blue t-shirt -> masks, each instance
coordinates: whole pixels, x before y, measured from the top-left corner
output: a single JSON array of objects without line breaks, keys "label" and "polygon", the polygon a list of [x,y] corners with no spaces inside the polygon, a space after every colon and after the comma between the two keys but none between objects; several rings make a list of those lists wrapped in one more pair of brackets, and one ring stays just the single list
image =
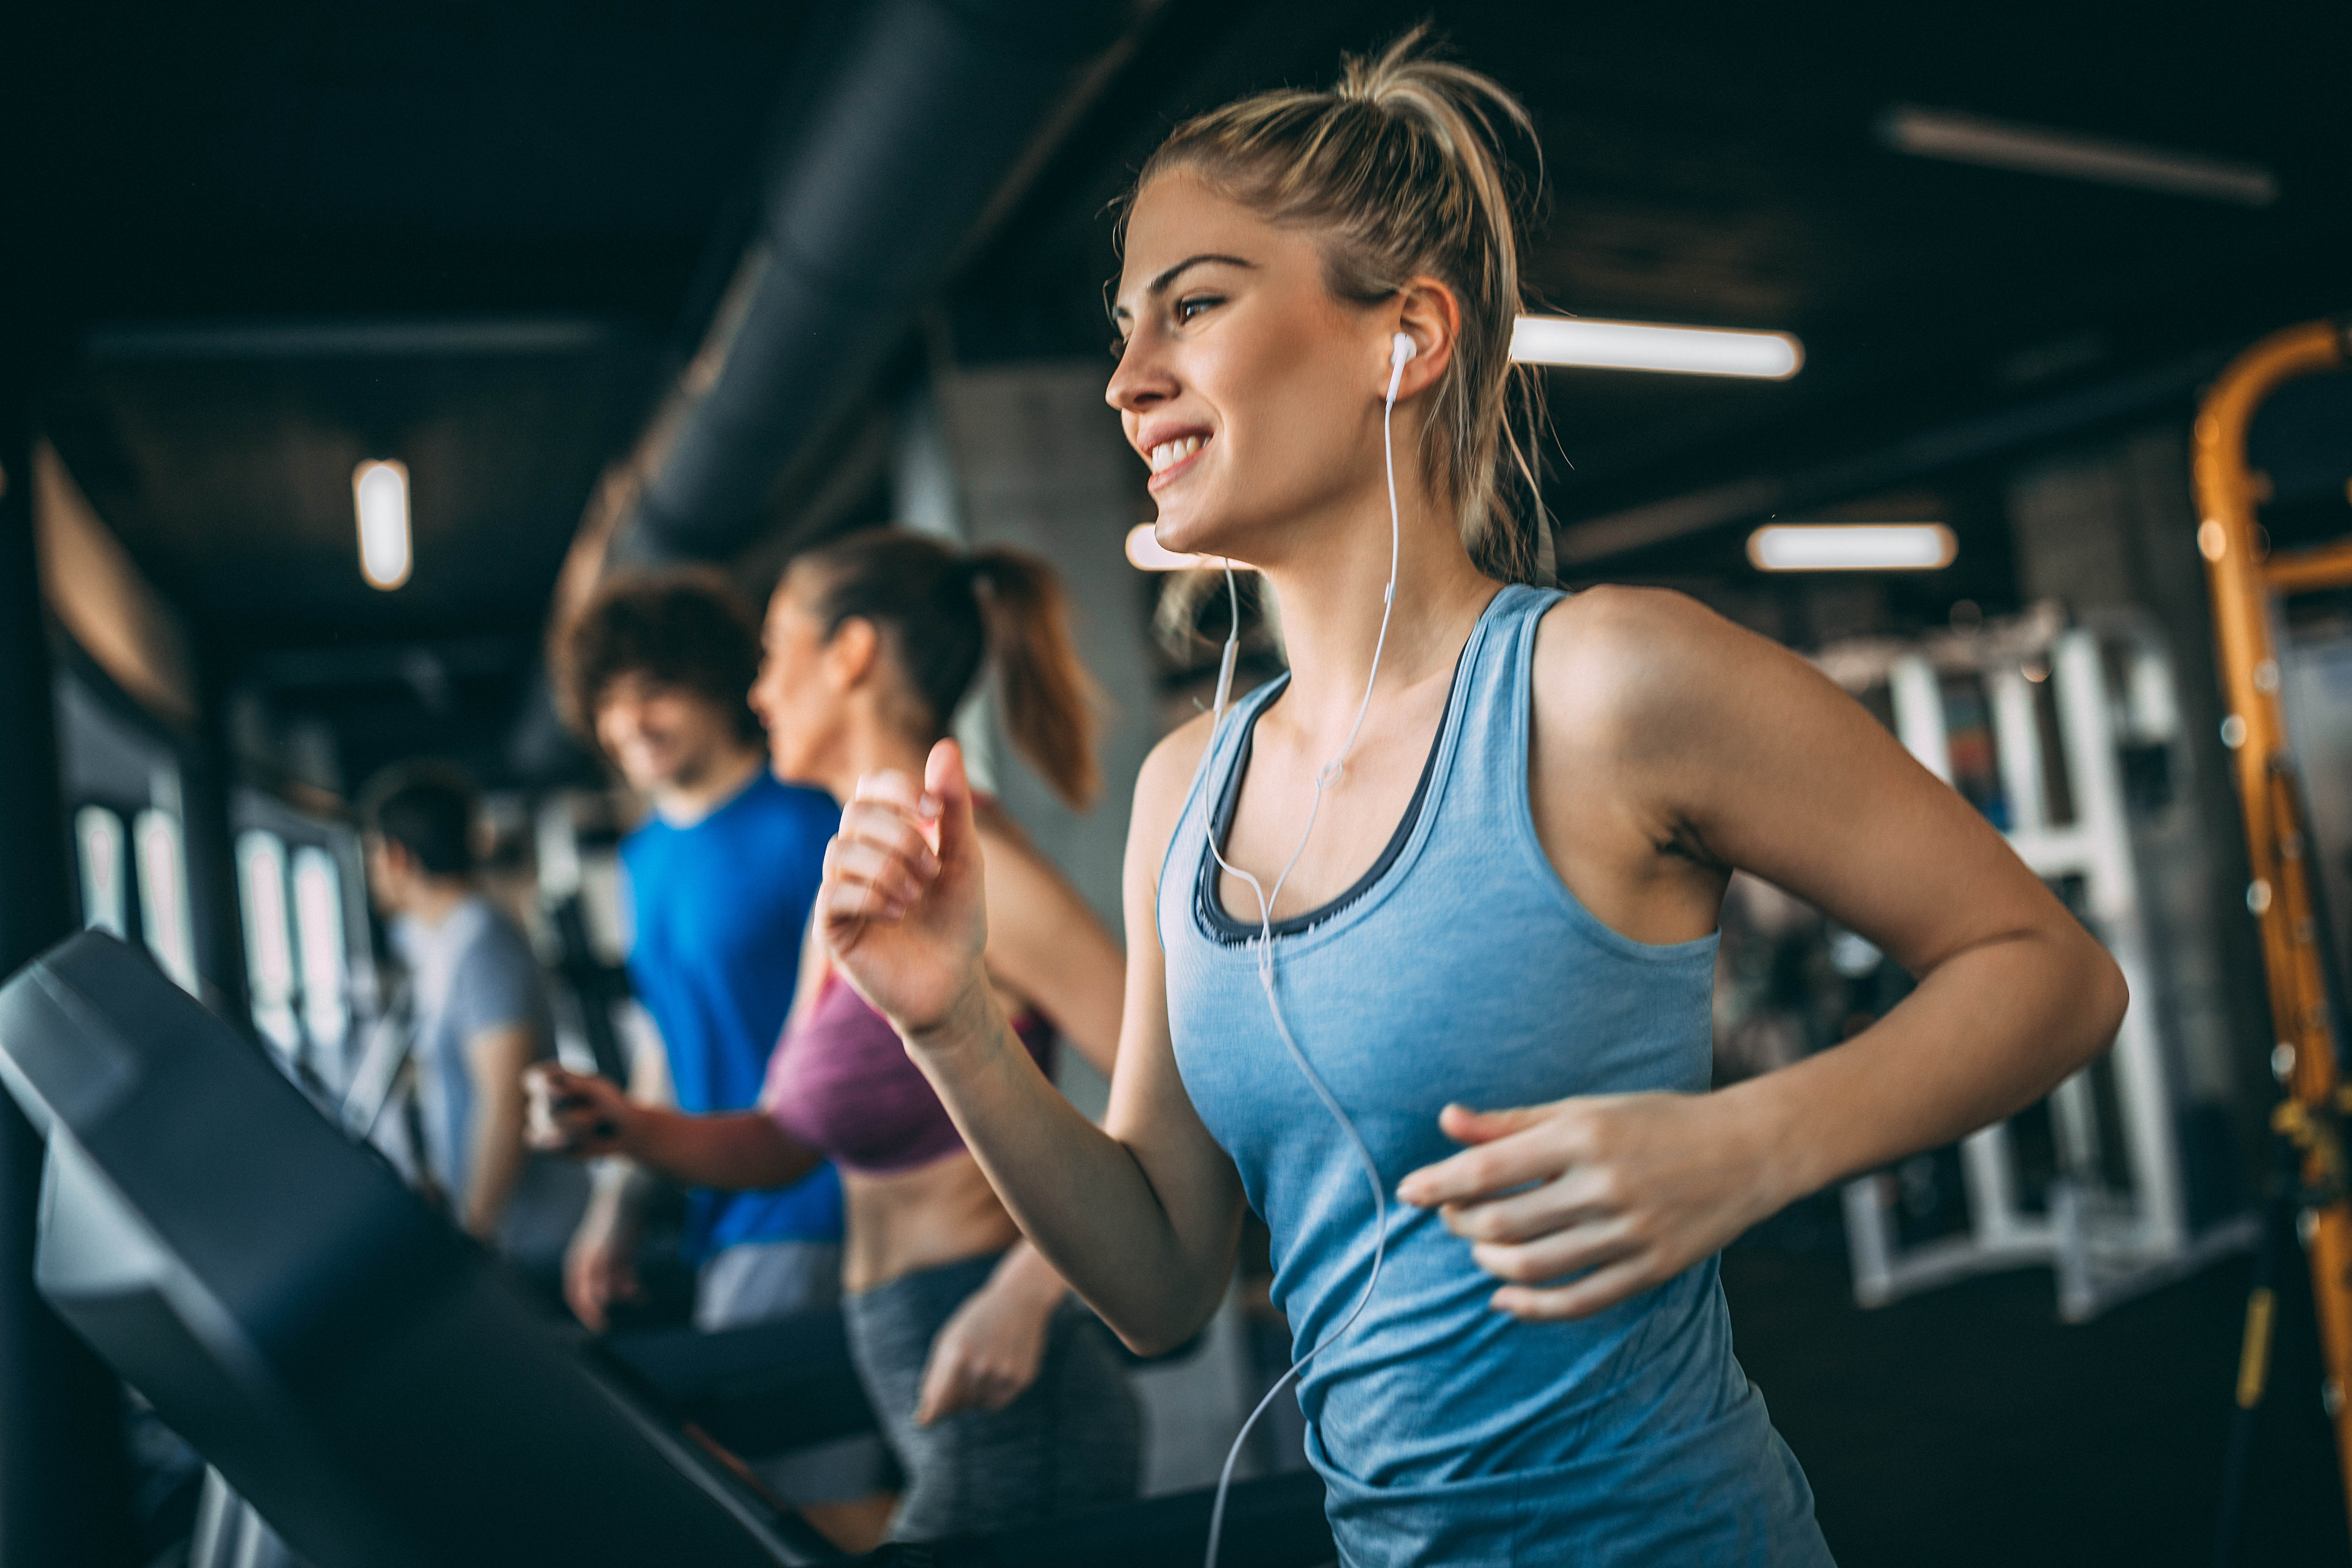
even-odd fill
[{"label": "blue t-shirt", "polygon": [[[691,826],[677,827],[656,817],[625,839],[620,848],[628,879],[635,931],[627,965],[635,989],[663,1036],[677,1107],[698,1115],[754,1108],[794,993],[803,936],[821,879],[824,849],[838,826],[839,808],[826,794],[781,784],[763,770],[736,795]],[[830,1163],[790,1188],[736,1193],[697,1190],[690,1194],[684,1247],[690,1261],[742,1243],[789,1240],[839,1241],[843,1224],[839,1178]]]}]

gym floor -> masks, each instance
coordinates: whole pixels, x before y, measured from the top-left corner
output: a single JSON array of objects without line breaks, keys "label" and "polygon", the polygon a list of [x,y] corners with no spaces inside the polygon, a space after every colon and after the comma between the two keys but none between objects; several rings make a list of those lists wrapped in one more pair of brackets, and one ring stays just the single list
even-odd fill
[{"label": "gym floor", "polygon": [[[1829,1248],[1793,1251],[1751,1242],[1726,1254],[1723,1270],[1740,1358],[1814,1485],[1820,1519],[1841,1568],[1934,1568],[1944,1563],[2028,1568],[2128,1563],[2139,1568],[2211,1564],[2251,1259],[2242,1255],[2079,1326],[2059,1322],[2049,1270],[1990,1275],[1871,1311],[1854,1306],[1843,1258]],[[2258,1423],[2242,1529],[2231,1563],[2273,1565],[2343,1563],[2352,1548],[2331,1435],[2317,1394],[2322,1374],[2304,1258],[2291,1248],[2278,1268],[2279,1319],[2269,1392]]]}]

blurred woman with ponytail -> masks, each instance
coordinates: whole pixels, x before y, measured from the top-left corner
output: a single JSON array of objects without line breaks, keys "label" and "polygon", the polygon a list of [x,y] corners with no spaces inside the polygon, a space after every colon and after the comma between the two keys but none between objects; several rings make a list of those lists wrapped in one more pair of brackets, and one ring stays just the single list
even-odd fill
[{"label": "blurred woman with ponytail", "polygon": [[[845,1196],[844,1309],[858,1373],[908,1479],[889,1534],[910,1541],[1002,1528],[1132,1498],[1140,1468],[1139,1411],[1104,1331],[1020,1233],[892,1027],[833,968],[823,942],[807,942],[799,989],[758,1112],[699,1118],[636,1104],[609,1082],[548,1068],[540,1075],[538,1141],[583,1157],[619,1153],[693,1186],[754,1189],[788,1184],[829,1157],[840,1168]],[[993,673],[1004,726],[1015,748],[1071,805],[1087,805],[1098,788],[1091,690],[1070,640],[1062,590],[1045,564],[1011,550],[957,552],[919,535],[878,530],[798,556],[774,592],[762,631],[762,664],[751,694],[777,777],[848,797],[861,775],[920,767],[985,668]],[[987,866],[986,933],[975,953],[1029,1060],[1048,1072],[1057,1036],[1108,1075],[1119,1031],[1124,963],[1118,946],[1077,893],[992,801],[977,801],[976,837]]]}]

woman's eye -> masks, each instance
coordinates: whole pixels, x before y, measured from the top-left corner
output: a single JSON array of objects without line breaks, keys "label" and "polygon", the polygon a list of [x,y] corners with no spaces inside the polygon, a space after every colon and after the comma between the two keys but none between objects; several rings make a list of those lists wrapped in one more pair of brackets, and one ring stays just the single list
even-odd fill
[{"label": "woman's eye", "polygon": [[1222,298],[1212,296],[1191,296],[1179,300],[1174,308],[1174,318],[1180,323],[1187,322],[1202,311],[1223,302]]}]

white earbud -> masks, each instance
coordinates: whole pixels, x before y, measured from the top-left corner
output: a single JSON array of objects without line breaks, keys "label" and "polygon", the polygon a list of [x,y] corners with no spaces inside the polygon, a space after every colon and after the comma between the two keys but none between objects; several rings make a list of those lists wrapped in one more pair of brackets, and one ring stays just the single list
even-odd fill
[{"label": "white earbud", "polygon": [[1402,331],[1392,335],[1391,365],[1399,368],[1417,356],[1417,344],[1411,335]]}]

